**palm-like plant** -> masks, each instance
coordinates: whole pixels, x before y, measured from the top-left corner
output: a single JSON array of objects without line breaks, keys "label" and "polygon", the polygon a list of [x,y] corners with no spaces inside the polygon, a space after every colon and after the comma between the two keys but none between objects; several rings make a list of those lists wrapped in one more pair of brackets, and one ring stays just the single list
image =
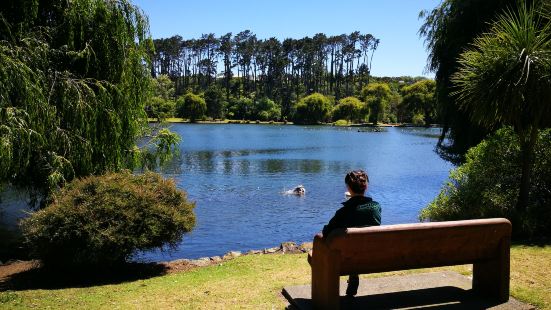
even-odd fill
[{"label": "palm-like plant", "polygon": [[522,174],[517,207],[517,211],[525,208],[528,203],[534,148],[537,138],[538,129],[549,126],[551,122],[551,25],[549,18],[534,6],[529,6],[521,1],[518,6],[518,12],[506,11],[494,22],[490,31],[476,39],[471,47],[461,54],[459,61],[460,65],[458,72],[451,77],[460,106],[467,111],[473,121],[490,128],[498,124],[511,125],[520,138],[522,152]]}]

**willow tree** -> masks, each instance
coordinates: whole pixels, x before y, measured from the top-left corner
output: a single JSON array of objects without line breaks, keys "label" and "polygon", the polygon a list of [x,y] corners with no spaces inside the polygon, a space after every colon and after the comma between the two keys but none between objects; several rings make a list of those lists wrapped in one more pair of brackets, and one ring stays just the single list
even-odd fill
[{"label": "willow tree", "polygon": [[125,167],[135,148],[135,141],[145,127],[145,116],[144,107],[150,91],[147,55],[151,45],[148,23],[141,11],[127,0],[2,0],[0,7],[0,183],[6,182],[38,190],[39,194],[46,194],[74,177],[121,169]]},{"label": "willow tree", "polygon": [[387,83],[371,83],[363,88],[361,92],[361,96],[366,104],[366,106],[369,110],[369,120],[375,125],[381,120],[385,119],[385,110],[387,109],[388,103],[392,96],[392,91]]},{"label": "willow tree", "polygon": [[473,121],[489,129],[499,123],[512,126],[519,138],[522,155],[522,170],[517,208],[520,212],[528,206],[530,183],[534,154],[534,149],[538,136],[538,129],[551,126],[551,23],[539,13],[535,7],[521,3],[518,7],[518,13],[508,10],[497,19],[488,33],[477,38],[471,48],[461,54],[459,71],[452,77],[460,105],[467,112]]}]

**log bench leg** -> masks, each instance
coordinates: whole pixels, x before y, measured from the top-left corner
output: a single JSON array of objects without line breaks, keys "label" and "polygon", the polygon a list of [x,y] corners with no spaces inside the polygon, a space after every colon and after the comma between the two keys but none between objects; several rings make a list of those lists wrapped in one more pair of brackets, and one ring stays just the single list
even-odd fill
[{"label": "log bench leg", "polygon": [[510,265],[510,238],[504,238],[500,243],[497,257],[492,260],[473,264],[473,279],[472,284],[473,290],[480,295],[492,298],[500,302],[507,302],[509,298]]}]

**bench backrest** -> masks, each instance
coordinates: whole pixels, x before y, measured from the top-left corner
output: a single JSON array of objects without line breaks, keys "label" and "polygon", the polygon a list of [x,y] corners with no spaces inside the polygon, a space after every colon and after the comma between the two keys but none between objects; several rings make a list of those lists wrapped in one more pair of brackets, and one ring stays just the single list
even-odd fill
[{"label": "bench backrest", "polygon": [[378,226],[362,228],[350,228],[342,233],[333,234],[326,238],[315,237],[314,250],[317,242],[323,242],[329,249],[340,257],[340,274],[381,272],[406,269],[454,265],[481,262],[496,258],[499,254],[500,245],[504,242],[510,243],[511,229],[511,223],[506,219],[483,219],[475,220],[422,223]]}]

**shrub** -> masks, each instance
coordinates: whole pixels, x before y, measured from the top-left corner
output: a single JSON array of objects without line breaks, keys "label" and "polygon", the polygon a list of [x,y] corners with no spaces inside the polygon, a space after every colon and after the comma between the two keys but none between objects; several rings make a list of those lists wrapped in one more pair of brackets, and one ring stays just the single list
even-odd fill
[{"label": "shrub", "polygon": [[149,105],[147,110],[146,108],[147,114],[148,112],[148,117],[154,118],[158,118],[159,120],[163,120],[170,117],[174,116],[176,105],[174,101],[170,100],[166,100],[160,97],[152,97]]},{"label": "shrub", "polygon": [[518,138],[509,127],[501,130],[468,151],[466,159],[466,163],[451,172],[449,180],[444,186],[436,199],[420,212],[420,220],[453,220],[498,217],[507,217],[513,222],[513,234],[518,237],[551,236],[551,228],[549,224],[551,219],[551,191],[551,129],[540,133],[539,141],[536,147],[536,157],[530,191],[530,202],[528,208],[521,214],[517,214],[515,207],[517,203],[521,173],[521,154]]},{"label": "shrub", "polygon": [[337,106],[335,106],[333,113],[333,119],[336,120],[342,120],[342,119],[350,121],[356,120],[357,121],[361,121],[364,117],[364,110],[365,112],[364,106],[360,100],[354,97],[347,97],[340,100]]},{"label": "shrub", "polygon": [[336,121],[332,124],[335,126],[347,126],[349,125],[349,121],[341,119]]},{"label": "shrub", "polygon": [[201,119],[205,115],[207,108],[205,100],[199,96],[192,93],[187,93],[187,94],[179,98],[177,102],[177,110],[178,116],[184,118],[188,118],[191,122],[195,122],[197,119]]},{"label": "shrub", "polygon": [[181,241],[182,234],[191,231],[195,224],[194,203],[188,202],[185,192],[177,189],[173,181],[164,179],[158,174],[150,172],[140,175],[133,175],[127,172],[98,176],[93,176],[73,181],[53,196],[52,203],[44,209],[34,213],[22,222],[22,230],[25,238],[35,256],[43,260],[44,264],[53,266],[110,265],[124,262],[137,251],[149,250],[166,246],[174,246]]},{"label": "shrub", "polygon": [[326,122],[329,118],[331,109],[330,99],[319,93],[314,93],[300,100],[297,104],[295,108],[296,111],[295,114],[294,122],[298,124],[318,124],[322,122]]},{"label": "shrub", "polygon": [[415,114],[412,118],[412,123],[417,126],[424,126],[425,124],[425,122],[424,115],[420,113],[419,114]]},{"label": "shrub", "polygon": [[275,102],[270,99],[266,98],[262,98],[256,102],[255,110],[255,114],[256,118],[262,121],[274,120],[278,120],[281,116],[281,109]]},{"label": "shrub", "polygon": [[253,115],[254,103],[252,99],[244,97],[237,99],[232,99],[229,104],[229,111],[228,115],[232,118],[244,120],[247,119],[251,119]]}]

